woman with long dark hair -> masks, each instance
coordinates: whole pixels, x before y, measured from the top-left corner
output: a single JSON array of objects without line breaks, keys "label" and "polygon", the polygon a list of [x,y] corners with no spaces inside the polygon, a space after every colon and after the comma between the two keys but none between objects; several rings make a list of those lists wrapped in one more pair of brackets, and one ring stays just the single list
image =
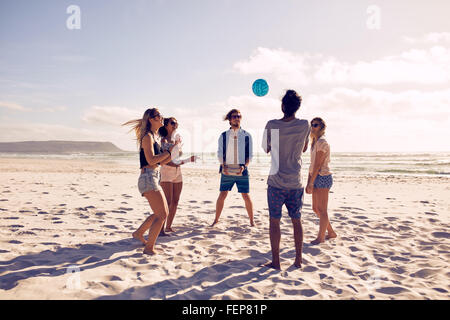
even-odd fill
[{"label": "woman with long dark hair", "polygon": [[[178,148],[180,154],[172,154],[172,161],[171,161],[161,166],[161,186],[165,194],[167,200],[169,211],[168,217],[166,221],[166,227],[161,232],[174,232],[172,225],[177,209],[183,185],[183,182],[181,170],[181,165],[191,162],[195,162],[196,157],[192,156],[186,159],[180,159],[181,154],[182,156],[181,148]],[[164,118],[164,125],[158,130],[161,137],[162,149],[165,150],[169,149],[176,143],[181,141],[179,134],[175,135],[178,126],[178,122],[174,117]]]},{"label": "woman with long dark hair", "polygon": [[[174,148],[177,147],[177,143],[172,146],[166,151],[161,150],[160,138],[158,132],[159,128],[163,125],[163,118],[157,108],[152,108],[146,110],[142,118],[126,122],[122,125],[130,125],[135,132],[138,145],[140,149],[140,163],[141,173],[138,180],[138,188],[141,195],[147,199],[153,212],[133,234],[133,238],[139,240],[145,245],[144,254],[155,254],[156,251],[154,247],[158,236],[168,215],[168,207],[166,199],[160,185],[160,165],[163,165],[171,161],[171,154]],[[148,241],[146,241],[143,235],[149,229]]]}]

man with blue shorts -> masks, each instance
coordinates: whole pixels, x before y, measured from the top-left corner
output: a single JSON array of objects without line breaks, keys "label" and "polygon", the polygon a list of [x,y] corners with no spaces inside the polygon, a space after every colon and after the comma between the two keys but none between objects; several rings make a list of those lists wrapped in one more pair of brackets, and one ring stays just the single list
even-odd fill
[{"label": "man with blue shorts", "polygon": [[221,173],[220,188],[220,193],[216,203],[216,215],[212,226],[218,223],[228,192],[232,190],[233,186],[236,184],[238,191],[242,196],[244,200],[246,209],[250,220],[250,225],[254,227],[253,210],[253,205],[249,195],[249,179],[248,166],[252,156],[252,139],[250,134],[244,130],[240,128],[240,122],[242,117],[240,111],[236,109],[231,109],[223,119],[228,120],[231,128],[220,135],[218,143],[218,158],[221,165],[219,172]]},{"label": "man with blue shorts", "polygon": [[277,119],[271,120],[267,123],[265,128],[262,146],[265,152],[271,154],[271,168],[267,182],[268,186],[267,195],[270,219],[270,238],[272,253],[272,262],[265,266],[281,270],[279,252],[281,234],[280,229],[280,221],[282,213],[282,206],[285,205],[294,227],[294,239],[296,250],[296,257],[294,265],[301,269],[302,257],[303,233],[301,222],[301,210],[303,205],[304,189],[302,185],[301,172],[302,161],[301,156],[307,149],[310,131],[309,121],[296,118],[295,114],[300,107],[301,101],[301,97],[293,90],[288,90],[282,100],[281,108],[284,115],[282,119]]}]

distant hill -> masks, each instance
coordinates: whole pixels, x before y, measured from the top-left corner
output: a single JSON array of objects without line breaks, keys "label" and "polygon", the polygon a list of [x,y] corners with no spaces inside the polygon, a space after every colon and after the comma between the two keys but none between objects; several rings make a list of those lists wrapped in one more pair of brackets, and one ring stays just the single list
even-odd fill
[{"label": "distant hill", "polygon": [[23,142],[12,142],[0,143],[0,152],[15,152],[19,153],[23,152],[44,153],[98,153],[121,152],[125,152],[110,142],[73,141],[25,141]]}]

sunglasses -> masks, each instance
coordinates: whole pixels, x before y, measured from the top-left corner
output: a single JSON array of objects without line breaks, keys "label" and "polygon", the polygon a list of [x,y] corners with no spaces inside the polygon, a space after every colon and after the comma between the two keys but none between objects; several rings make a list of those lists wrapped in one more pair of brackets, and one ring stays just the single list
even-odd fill
[{"label": "sunglasses", "polygon": [[177,122],[171,121],[170,124],[174,126],[178,124]]},{"label": "sunglasses", "polygon": [[241,115],[233,115],[232,114],[231,119],[241,119]]},{"label": "sunglasses", "polygon": [[320,126],[320,124],[316,123],[312,124],[311,126],[315,128]]},{"label": "sunglasses", "polygon": [[154,118],[152,119],[157,118],[159,118],[157,117],[162,118],[164,117],[159,113],[158,113],[156,114],[152,117],[150,118]]}]

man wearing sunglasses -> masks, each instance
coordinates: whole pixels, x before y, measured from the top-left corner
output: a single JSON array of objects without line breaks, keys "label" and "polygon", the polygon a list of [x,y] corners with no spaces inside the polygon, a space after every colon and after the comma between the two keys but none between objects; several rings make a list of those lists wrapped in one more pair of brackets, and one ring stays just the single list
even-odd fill
[{"label": "man wearing sunglasses", "polygon": [[220,168],[219,173],[221,173],[220,189],[220,193],[216,203],[216,215],[212,226],[218,223],[228,192],[231,190],[236,183],[238,191],[242,196],[244,200],[246,209],[250,220],[250,225],[254,227],[253,210],[253,205],[249,193],[249,180],[248,167],[249,163],[252,158],[252,139],[251,135],[240,127],[240,122],[242,117],[240,111],[236,109],[231,109],[224,118],[224,121],[228,120],[231,128],[221,134],[218,141],[218,157],[220,164]]}]

